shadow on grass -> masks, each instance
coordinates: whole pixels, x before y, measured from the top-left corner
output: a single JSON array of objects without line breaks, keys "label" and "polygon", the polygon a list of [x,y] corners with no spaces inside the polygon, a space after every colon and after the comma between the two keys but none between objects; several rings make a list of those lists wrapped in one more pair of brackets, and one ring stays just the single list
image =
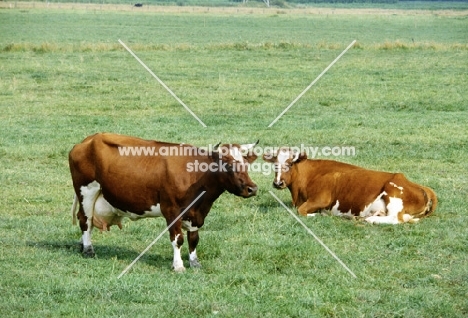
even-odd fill
[{"label": "shadow on grass", "polygon": [[[141,252],[141,251],[126,248],[115,245],[107,245],[93,244],[96,255],[94,259],[100,259],[111,260],[117,258],[120,260],[128,260],[129,265]],[[25,244],[30,247],[39,248],[53,252],[59,252],[70,255],[81,255],[81,248],[80,243],[67,240],[61,241],[35,241],[37,242],[29,241]],[[172,262],[172,256],[163,256],[157,253],[156,248],[152,251],[147,251],[139,260],[139,262],[144,262],[149,265],[160,268],[167,268],[171,266]],[[165,247],[173,251],[170,246]]]},{"label": "shadow on grass", "polygon": [[[269,213],[274,210],[279,209],[283,210],[284,208],[272,197],[270,198],[272,199],[267,202],[260,202],[257,204],[257,208],[260,212],[265,213]],[[282,200],[283,203],[289,208],[294,211],[297,209],[293,206],[291,198],[286,200]],[[270,195],[269,192],[268,195]]]}]

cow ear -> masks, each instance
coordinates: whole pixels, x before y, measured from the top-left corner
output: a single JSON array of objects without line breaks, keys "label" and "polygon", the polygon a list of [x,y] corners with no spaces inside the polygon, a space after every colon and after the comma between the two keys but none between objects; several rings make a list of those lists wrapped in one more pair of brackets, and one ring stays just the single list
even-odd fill
[{"label": "cow ear", "polygon": [[263,160],[267,162],[274,163],[275,163],[276,159],[276,155],[272,152],[265,152],[263,155]]},{"label": "cow ear", "polygon": [[304,152],[298,153],[300,152],[296,152],[294,155],[292,162],[295,163],[300,162],[298,161],[306,160],[307,158],[307,154]]},{"label": "cow ear", "polygon": [[252,153],[244,157],[247,161],[250,164],[256,160],[259,157],[255,154]]}]

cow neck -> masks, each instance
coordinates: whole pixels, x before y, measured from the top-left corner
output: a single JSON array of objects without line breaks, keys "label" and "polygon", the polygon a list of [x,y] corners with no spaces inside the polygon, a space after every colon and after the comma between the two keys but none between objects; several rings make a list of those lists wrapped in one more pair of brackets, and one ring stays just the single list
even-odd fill
[{"label": "cow neck", "polygon": [[306,188],[303,183],[307,182],[307,178],[300,176],[306,176],[307,174],[305,170],[307,169],[307,164],[310,160],[304,160],[293,165],[291,169],[291,180],[292,180],[288,186],[288,188],[291,194],[293,203],[296,207],[300,206],[303,202],[301,200],[302,194],[301,196],[300,190]]},{"label": "cow neck", "polygon": [[[214,172],[209,170],[205,172],[199,172],[201,175],[199,182],[200,188],[208,192],[203,196],[207,199],[210,199],[213,203],[226,189],[223,183],[223,172]],[[219,163],[214,159],[209,157],[205,157],[203,161],[209,164],[214,163],[212,162]]]}]

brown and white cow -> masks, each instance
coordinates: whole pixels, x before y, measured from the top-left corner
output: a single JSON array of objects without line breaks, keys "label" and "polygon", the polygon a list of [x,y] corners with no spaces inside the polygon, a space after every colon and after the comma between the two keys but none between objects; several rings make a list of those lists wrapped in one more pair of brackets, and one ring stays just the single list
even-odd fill
[{"label": "brown and white cow", "polygon": [[[186,230],[189,248],[189,261],[191,267],[201,267],[195,250],[199,240],[198,229],[203,226],[205,218],[216,199],[225,191],[246,198],[256,195],[257,186],[248,175],[248,165],[256,159],[255,154],[242,155],[257,144],[227,144],[215,146],[211,151],[184,144],[175,144],[142,139],[122,135],[106,133],[99,133],[88,137],[73,147],[69,155],[69,164],[75,192],[75,199],[72,209],[74,224],[77,216],[82,233],[81,245],[84,256],[94,256],[94,250],[91,241],[91,233],[93,226],[106,231],[113,225],[121,226],[122,217],[128,217],[133,220],[149,217],[165,217],[168,227],[203,191],[207,191],[196,202],[169,230],[170,238],[174,251],[173,267],[175,271],[185,271],[180,250],[184,241],[182,228]],[[133,149],[133,153],[128,150]]]},{"label": "brown and white cow", "polygon": [[267,153],[263,155],[264,160],[275,164],[275,179],[272,185],[279,190],[287,187],[290,191],[293,205],[298,208],[298,213],[303,216],[320,212],[334,215],[364,218],[367,222],[374,223],[395,224],[409,222],[416,222],[422,217],[429,215],[435,210],[437,203],[437,197],[433,190],[427,187],[416,184],[406,179],[403,174],[369,170],[350,164],[329,160],[315,160],[307,159],[307,155],[286,147],[281,147],[277,153]]}]

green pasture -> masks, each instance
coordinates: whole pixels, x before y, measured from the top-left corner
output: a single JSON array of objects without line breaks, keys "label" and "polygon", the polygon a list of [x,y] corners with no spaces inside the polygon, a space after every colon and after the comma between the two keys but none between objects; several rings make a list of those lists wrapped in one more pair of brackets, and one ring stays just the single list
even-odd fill
[{"label": "green pasture", "polygon": [[[269,0],[271,8],[287,9],[296,8],[354,8],[375,8],[413,10],[466,10],[468,5],[465,0],[448,1],[444,0],[440,1],[436,0],[423,1],[405,0],[353,0],[355,1],[347,0],[334,1],[324,0]],[[67,3],[80,4],[80,3],[91,4],[100,4],[104,5],[111,4],[121,4],[131,6],[136,3],[143,3],[143,8],[168,6],[187,7],[194,6],[210,8],[214,8],[218,7],[223,8],[267,8],[265,1],[261,0],[251,0],[245,2],[241,0],[157,0],[135,1],[131,2],[124,0],[74,0]],[[39,0],[35,3],[63,4],[65,2],[58,0]],[[23,2],[32,2],[29,0],[15,0],[15,4]]]},{"label": "green pasture", "polygon": [[[112,317],[457,317],[468,316],[468,215],[466,205],[468,190],[468,16],[425,13],[326,15],[293,15],[272,10],[271,14],[201,13],[157,13],[130,11],[52,9],[0,9],[0,312],[2,317],[46,317],[69,316]],[[203,268],[179,274],[171,272],[172,250],[167,234],[121,279],[116,278],[165,227],[163,219],[126,221],[122,232],[115,228],[106,233],[94,232],[95,259],[82,259],[78,247],[80,229],[72,225],[70,211],[73,195],[67,160],[69,149],[85,137],[101,130],[153,139],[205,146],[221,142],[246,143],[260,140],[259,147],[278,146],[356,147],[356,156],[320,156],[380,170],[403,172],[413,181],[432,187],[440,199],[436,213],[417,224],[379,226],[332,217],[300,218],[358,277],[353,279],[269,194],[270,189],[291,207],[290,193],[271,189],[272,175],[253,171],[250,176],[261,187],[256,198],[242,199],[226,193],[216,202],[201,231],[198,252]],[[119,38],[190,107],[208,127],[204,128],[117,42]],[[358,42],[270,129],[269,124],[354,40]],[[182,255],[188,267],[187,244]]]}]

